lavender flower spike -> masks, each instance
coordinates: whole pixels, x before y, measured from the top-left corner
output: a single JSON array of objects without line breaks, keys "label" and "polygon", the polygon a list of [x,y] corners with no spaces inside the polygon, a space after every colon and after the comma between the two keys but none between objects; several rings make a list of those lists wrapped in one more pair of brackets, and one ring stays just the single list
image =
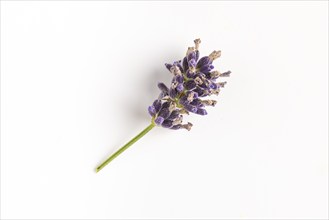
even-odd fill
[{"label": "lavender flower spike", "polygon": [[190,131],[193,125],[189,122],[183,124],[183,115],[186,114],[192,113],[204,116],[208,114],[205,108],[209,106],[215,106],[217,102],[216,100],[204,99],[203,98],[214,94],[218,95],[221,88],[223,88],[226,82],[216,82],[217,78],[230,76],[231,71],[227,71],[222,73],[214,69],[213,62],[221,56],[221,51],[215,50],[208,56],[204,56],[199,59],[200,55],[199,48],[201,41],[199,38],[194,41],[194,47],[188,47],[185,57],[181,60],[173,62],[172,64],[166,63],[165,67],[169,70],[173,77],[171,83],[167,86],[163,83],[157,83],[161,93],[156,100],[148,107],[148,111],[151,117],[151,124],[131,140],[112,155],[105,161],[101,165],[96,168],[96,172],[100,171],[103,168],[115,158],[128,148],[156,126],[157,126],[174,130],[184,129]]}]

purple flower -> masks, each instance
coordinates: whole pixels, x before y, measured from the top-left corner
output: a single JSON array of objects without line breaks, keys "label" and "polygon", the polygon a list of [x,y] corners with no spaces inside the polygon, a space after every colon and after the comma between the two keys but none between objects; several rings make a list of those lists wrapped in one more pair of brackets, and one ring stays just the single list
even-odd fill
[{"label": "purple flower", "polygon": [[199,108],[198,110],[197,108],[196,114],[203,115],[207,115],[207,113],[205,109]]},{"label": "purple flower", "polygon": [[158,87],[164,94],[168,95],[169,91],[168,87],[163,83],[158,83]]},{"label": "purple flower", "polygon": [[215,82],[220,77],[226,77],[230,76],[230,71],[220,73],[219,71],[213,70],[214,68],[213,61],[221,56],[221,51],[213,51],[209,56],[205,56],[199,59],[200,56],[199,47],[201,40],[196,38],[194,47],[189,47],[184,58],[181,60],[173,62],[172,64],[166,63],[165,67],[170,71],[173,76],[171,83],[168,87],[162,82],[158,83],[158,87],[161,92],[157,99],[148,107],[148,111],[152,118],[150,125],[143,130],[108,158],[99,166],[96,169],[96,173],[102,169],[115,158],[156,126],[167,128],[174,130],[182,129],[191,130],[193,125],[190,122],[183,124],[183,115],[189,114],[189,112],[200,115],[207,115],[206,106],[215,106],[217,101],[203,98],[214,94],[218,95],[221,88],[225,86],[226,82]]},{"label": "purple flower", "polygon": [[199,47],[201,40],[196,38],[194,47],[189,47],[184,58],[181,60],[165,64],[166,68],[173,74],[173,77],[170,86],[167,87],[164,83],[159,83],[158,86],[161,91],[159,98],[148,108],[148,112],[152,117],[152,121],[157,125],[175,130],[183,128],[189,130],[191,129],[192,123],[182,124],[184,114],[193,113],[200,115],[207,115],[206,106],[215,106],[217,102],[214,100],[201,99],[214,94],[218,95],[221,88],[223,88],[226,82],[215,82],[220,77],[226,77],[230,76],[230,71],[220,73],[219,71],[213,70],[214,68],[213,61],[220,57],[222,51],[214,51],[208,56],[204,56],[199,59],[200,56]]}]

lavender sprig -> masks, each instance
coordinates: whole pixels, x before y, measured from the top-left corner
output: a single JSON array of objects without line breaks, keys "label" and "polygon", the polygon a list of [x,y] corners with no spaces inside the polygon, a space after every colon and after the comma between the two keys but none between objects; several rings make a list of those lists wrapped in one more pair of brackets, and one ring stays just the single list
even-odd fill
[{"label": "lavender sprig", "polygon": [[165,66],[172,74],[173,78],[169,87],[167,87],[163,82],[158,83],[158,87],[161,91],[159,97],[148,107],[148,111],[151,117],[151,124],[141,132],[113,154],[105,161],[101,165],[96,168],[96,172],[98,172],[114,159],[147,133],[156,126],[160,126],[166,128],[174,130],[182,129],[191,130],[193,125],[189,122],[183,124],[183,115],[191,113],[202,115],[207,115],[206,106],[215,106],[217,102],[216,100],[204,99],[206,97],[219,94],[221,88],[225,86],[226,82],[216,82],[219,77],[226,77],[230,76],[230,71],[221,73],[221,72],[214,70],[213,61],[221,56],[221,51],[213,51],[210,55],[199,58],[200,54],[199,51],[200,39],[196,39],[194,42],[194,47],[189,47],[183,60],[176,61],[171,64],[166,63]]}]

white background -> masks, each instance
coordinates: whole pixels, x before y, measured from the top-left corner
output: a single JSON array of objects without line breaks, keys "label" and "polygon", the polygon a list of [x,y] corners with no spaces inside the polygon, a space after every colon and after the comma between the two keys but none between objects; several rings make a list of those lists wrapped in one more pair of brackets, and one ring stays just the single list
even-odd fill
[{"label": "white background", "polygon": [[[50,1],[17,2],[1,1],[1,217],[5,219],[18,218],[34,219],[59,218],[99,219],[114,218],[229,218],[316,219],[328,217],[328,44],[328,2],[124,2]],[[214,63],[220,71],[232,70],[232,77],[218,99],[218,107],[209,109],[209,116],[193,116],[186,118],[195,125],[190,132],[156,128],[98,174],[94,172],[95,167],[123,144],[149,124],[150,118],[147,113],[147,106],[158,96],[157,81],[171,82],[171,75],[162,64],[181,59],[196,37],[202,38],[201,53],[206,56],[214,49],[222,49],[222,57]]]}]

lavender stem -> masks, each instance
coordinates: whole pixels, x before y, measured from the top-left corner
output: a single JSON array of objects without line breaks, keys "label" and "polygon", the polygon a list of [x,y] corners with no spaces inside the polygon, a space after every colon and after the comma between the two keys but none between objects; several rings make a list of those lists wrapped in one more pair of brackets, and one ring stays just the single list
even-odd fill
[{"label": "lavender stem", "polygon": [[127,149],[141,138],[146,134],[153,128],[155,127],[155,125],[152,120],[152,123],[137,135],[122,147],[113,154],[99,166],[96,168],[96,172],[98,172],[102,169],[114,159]]}]

